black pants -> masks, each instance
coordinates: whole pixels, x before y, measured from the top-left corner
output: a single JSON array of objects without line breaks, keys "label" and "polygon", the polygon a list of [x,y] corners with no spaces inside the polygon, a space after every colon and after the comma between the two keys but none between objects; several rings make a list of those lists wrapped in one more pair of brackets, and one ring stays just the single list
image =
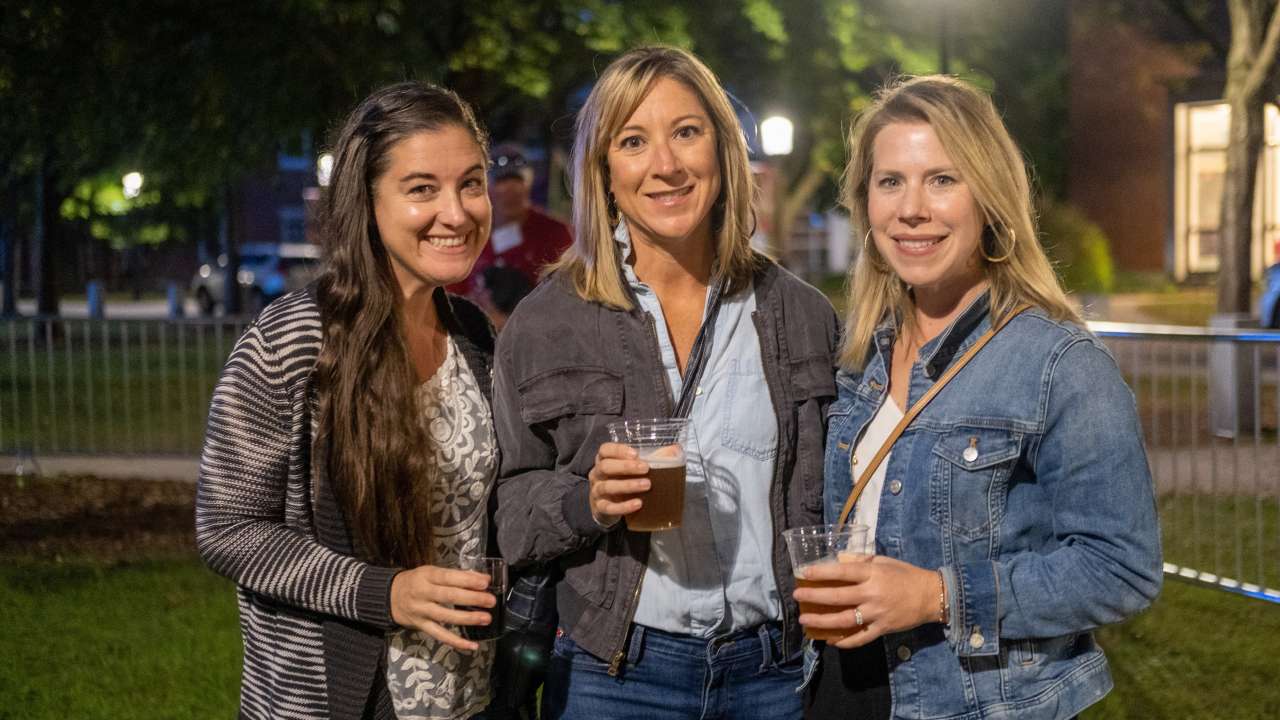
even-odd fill
[{"label": "black pants", "polygon": [[891,716],[891,695],[883,641],[877,640],[863,647],[842,651],[829,645],[824,647],[820,664],[806,692],[804,714],[807,720],[827,720],[835,717],[850,720],[889,720]]},{"label": "black pants", "polygon": [[[883,643],[878,640],[865,646],[851,650],[841,650],[828,646],[824,647],[820,664],[806,692],[804,714],[805,720],[828,720],[834,718],[853,720],[891,720],[891,694]],[[1078,715],[1071,720],[1080,720]]]}]

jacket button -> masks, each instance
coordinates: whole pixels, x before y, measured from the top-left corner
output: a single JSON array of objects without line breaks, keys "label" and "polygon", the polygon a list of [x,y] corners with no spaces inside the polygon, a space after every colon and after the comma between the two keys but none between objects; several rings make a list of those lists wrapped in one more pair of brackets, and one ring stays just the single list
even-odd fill
[{"label": "jacket button", "polygon": [[909,660],[912,654],[910,649],[907,646],[903,645],[897,648],[896,654],[899,660],[905,662]]},{"label": "jacket button", "polygon": [[898,480],[893,480],[890,484],[889,488],[891,493],[896,496],[899,495],[902,489],[902,483]]},{"label": "jacket button", "polygon": [[979,631],[975,630],[969,639],[970,646],[975,649],[980,648],[985,644],[985,638]]}]

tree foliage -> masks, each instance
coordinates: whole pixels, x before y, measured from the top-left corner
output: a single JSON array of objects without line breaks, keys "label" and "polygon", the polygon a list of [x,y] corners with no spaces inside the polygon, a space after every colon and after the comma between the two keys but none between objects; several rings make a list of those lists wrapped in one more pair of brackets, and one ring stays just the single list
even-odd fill
[{"label": "tree foliage", "polygon": [[[303,152],[306,138],[321,139],[357,100],[379,85],[412,77],[447,84],[475,103],[499,135],[566,145],[571,114],[596,75],[613,56],[639,43],[662,42],[688,47],[701,54],[758,117],[783,111],[797,123],[797,148],[782,164],[784,221],[831,187],[843,163],[845,127],[852,113],[865,106],[871,91],[896,72],[925,73],[936,69],[935,3],[922,0],[735,0],[727,2],[580,0],[491,0],[485,3],[413,3],[402,0],[276,0],[265,2],[138,0],[0,0],[0,188],[0,213],[32,226],[31,182],[40,175],[48,189],[47,218],[68,234],[127,242],[131,220],[176,225],[166,237],[191,236],[189,228],[219,211],[238,179],[272,169],[278,151]],[[1057,61],[1026,59],[1028,48],[973,20],[955,23],[964,45],[956,66],[1029,104],[1052,95]],[[149,203],[115,215],[97,202],[105,187],[131,169],[146,173]],[[1021,86],[1012,68],[1027,67],[1047,80]],[[1001,0],[998,7],[1018,7],[1016,0]]]}]

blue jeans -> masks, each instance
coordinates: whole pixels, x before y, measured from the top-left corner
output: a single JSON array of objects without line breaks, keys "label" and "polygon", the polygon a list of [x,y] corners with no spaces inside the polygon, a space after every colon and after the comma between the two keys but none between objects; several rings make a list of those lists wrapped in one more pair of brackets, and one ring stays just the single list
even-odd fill
[{"label": "blue jeans", "polygon": [[633,624],[626,660],[618,677],[608,675],[608,663],[579,649],[571,639],[557,633],[542,699],[543,720],[587,720],[635,718],[639,720],[798,720],[802,715],[802,696],[796,690],[802,677],[802,656],[781,657],[781,630],[775,622],[709,639],[672,634]]}]

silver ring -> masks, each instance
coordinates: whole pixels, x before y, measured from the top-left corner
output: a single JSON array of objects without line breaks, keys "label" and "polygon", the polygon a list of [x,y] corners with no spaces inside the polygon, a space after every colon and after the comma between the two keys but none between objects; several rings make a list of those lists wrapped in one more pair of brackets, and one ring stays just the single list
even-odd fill
[{"label": "silver ring", "polygon": [[855,607],[854,612],[856,626],[860,627],[864,625],[864,621],[860,608]]}]

